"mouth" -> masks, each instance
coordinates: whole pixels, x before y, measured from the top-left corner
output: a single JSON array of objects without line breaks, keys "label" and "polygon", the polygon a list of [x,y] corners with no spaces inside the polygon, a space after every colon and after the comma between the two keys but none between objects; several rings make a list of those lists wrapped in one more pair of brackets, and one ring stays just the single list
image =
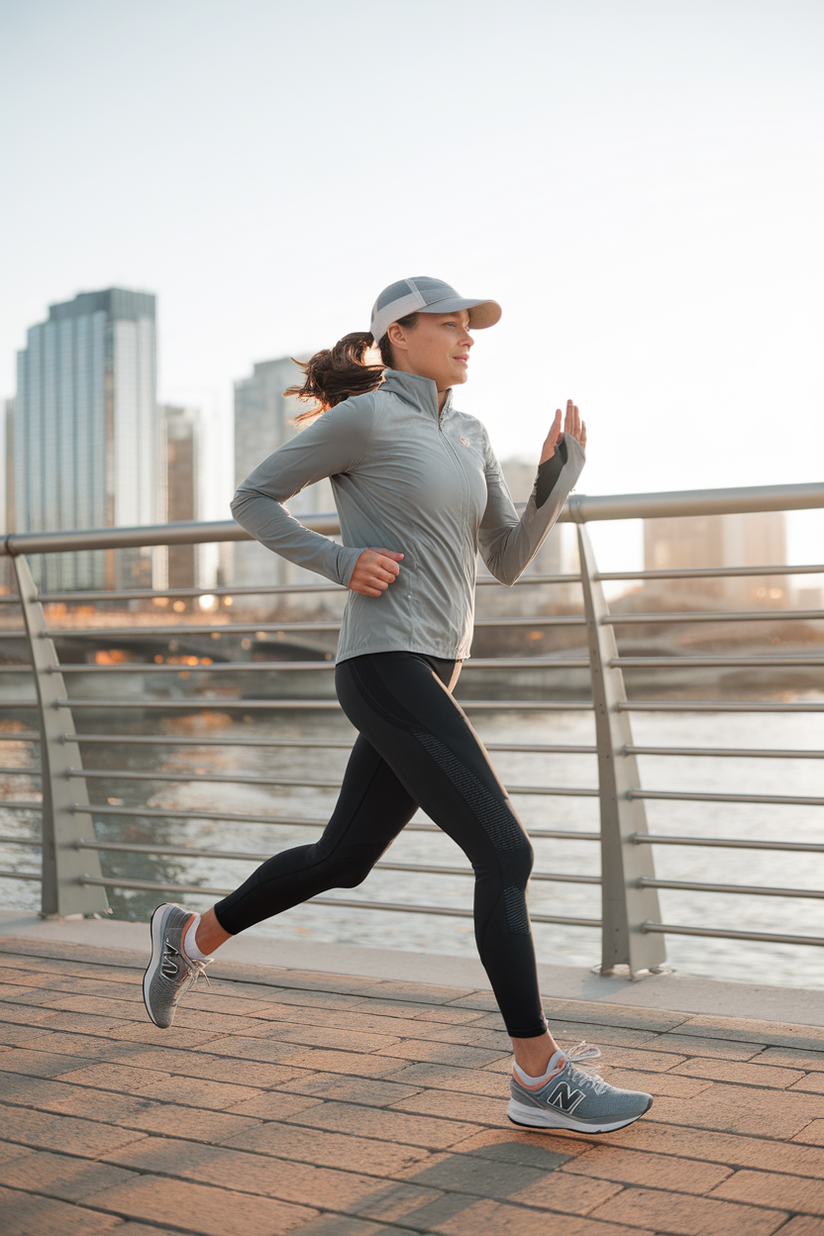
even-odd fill
[{"label": "mouth", "polygon": [[469,356],[469,353],[459,354],[453,358],[460,363],[466,366],[468,364]]}]

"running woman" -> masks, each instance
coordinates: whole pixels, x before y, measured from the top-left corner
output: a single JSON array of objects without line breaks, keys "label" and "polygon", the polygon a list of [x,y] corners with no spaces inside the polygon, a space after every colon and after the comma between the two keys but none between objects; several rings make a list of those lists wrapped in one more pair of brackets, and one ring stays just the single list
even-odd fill
[{"label": "running woman", "polygon": [[[152,956],[142,985],[147,1009],[156,1026],[171,1026],[179,998],[200,975],[216,949],[231,937],[322,892],[357,886],[420,807],[464,850],[475,872],[474,918],[477,947],[515,1050],[508,1115],[515,1123],[534,1128],[602,1132],[629,1125],[650,1107],[651,1095],[614,1088],[577,1065],[597,1048],[564,1053],[549,1033],[541,1002],[526,896],[533,859],[531,844],[478,737],[452,694],[472,639],[477,552],[497,579],[511,586],[535,556],[583,469],[586,429],[573,402],[557,412],[544,443],[533,492],[521,517],[515,511],[483,424],[453,406],[453,389],[467,381],[474,331],[499,321],[501,308],[492,300],[463,298],[449,285],[433,278],[412,278],[387,286],[373,306],[370,332],[350,334],[303,365],[305,381],[286,392],[316,403],[299,418],[309,426],[260,464],[239,487],[231,507],[236,520],[273,551],[350,589],[337,650],[336,689],[343,711],[358,731],[333,815],[319,841],[280,852],[262,864],[240,887],[201,916],[172,903],[157,907],[151,922]],[[303,527],[283,505],[307,485],[331,477],[341,527],[342,545]],[[370,365],[367,353],[377,345],[382,363]]]}]

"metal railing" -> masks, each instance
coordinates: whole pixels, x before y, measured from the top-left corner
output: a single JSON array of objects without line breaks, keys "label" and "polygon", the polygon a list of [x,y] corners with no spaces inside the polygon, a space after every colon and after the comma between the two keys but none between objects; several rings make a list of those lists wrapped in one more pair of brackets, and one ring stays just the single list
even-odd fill
[{"label": "metal railing", "polygon": [[[822,937],[661,922],[658,889],[824,900],[824,890],[656,879],[653,847],[677,846],[824,854],[824,843],[650,833],[644,804],[651,800],[711,803],[824,806],[824,797],[642,788],[638,757],[656,756],[809,760],[824,758],[820,749],[715,747],[637,744],[629,724],[632,712],[822,712],[822,702],[627,698],[624,670],[746,669],[824,666],[824,653],[743,655],[620,655],[615,630],[655,624],[819,621],[824,615],[817,609],[610,613],[604,591],[605,582],[648,582],[823,573],[824,565],[756,566],[599,573],[586,527],[589,521],[824,508],[824,484],[657,494],[571,498],[562,518],[577,525],[580,573],[522,577],[516,588],[580,584],[583,612],[481,618],[477,627],[503,630],[581,628],[588,655],[478,657],[466,663],[469,671],[590,670],[591,699],[544,693],[539,698],[461,699],[469,712],[592,712],[596,743],[491,742],[489,751],[592,756],[597,760],[598,788],[539,784],[509,785],[509,794],[599,799],[600,830],[529,828],[533,838],[598,842],[602,874],[536,871],[532,881],[601,886],[602,916],[532,914],[533,921],[601,929],[603,973],[625,966],[634,975],[659,969],[665,961],[664,935],[694,935],[775,943],[824,945]],[[0,675],[34,674],[36,699],[0,698],[0,712],[37,709],[38,729],[0,732],[0,737],[40,746],[40,766],[0,768],[4,776],[39,773],[42,784],[42,837],[9,835],[0,843],[42,847],[42,874],[0,869],[0,876],[41,880],[43,916],[107,913],[106,888],[223,896],[227,888],[102,875],[100,854],[124,853],[256,863],[269,853],[103,839],[95,835],[94,819],[197,820],[319,828],[326,820],[240,811],[164,808],[93,799],[99,782],[191,782],[192,773],[84,768],[82,750],[116,745],[344,749],[349,742],[330,737],[221,737],[76,731],[74,715],[104,708],[109,719],[145,711],[242,710],[243,715],[295,709],[313,715],[339,709],[333,697],[244,698],[223,693],[170,699],[150,695],[83,698],[66,689],[74,674],[129,675],[207,674],[229,679],[261,671],[261,661],[189,657],[187,662],[91,664],[60,663],[55,640],[111,644],[136,636],[148,642],[192,636],[325,636],[338,630],[337,620],[199,623],[61,628],[47,621],[45,605],[200,597],[202,588],[38,593],[27,557],[35,554],[251,539],[237,524],[224,522],[13,535],[0,542],[0,555],[12,558],[18,593],[0,597],[0,605],[22,607],[23,629],[0,629],[0,642],[25,638],[31,664],[0,664]],[[199,781],[250,786],[336,788],[338,780],[198,770]],[[312,903],[369,910],[470,917],[469,908],[319,896]],[[335,584],[211,587],[215,598],[343,592]],[[378,869],[416,875],[471,876],[470,867],[383,861]],[[331,653],[321,659],[266,662],[279,672],[321,675],[332,670]],[[313,529],[333,535],[339,530],[334,516],[306,518]],[[32,801],[0,800],[6,810],[30,812]],[[415,819],[407,828],[412,832],[437,832],[436,825]],[[482,577],[484,590],[496,582]]]}]

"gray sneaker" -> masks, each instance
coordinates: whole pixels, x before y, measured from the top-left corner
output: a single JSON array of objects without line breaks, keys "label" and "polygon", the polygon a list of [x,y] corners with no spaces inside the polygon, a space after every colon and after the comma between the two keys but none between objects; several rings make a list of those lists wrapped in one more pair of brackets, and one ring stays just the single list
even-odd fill
[{"label": "gray sneaker", "polygon": [[201,975],[205,976],[206,962],[194,961],[187,957],[182,946],[185,935],[196,914],[176,904],[166,903],[155,908],[151,921],[152,955],[143,980],[143,998],[148,1013],[154,1024],[161,1028],[170,1028],[174,1019],[177,1003],[183,994]]},{"label": "gray sneaker", "polygon": [[537,1129],[563,1129],[592,1134],[613,1131],[634,1122],[649,1109],[653,1100],[650,1094],[614,1088],[598,1076],[575,1067],[569,1058],[563,1058],[563,1067],[541,1086],[531,1089],[522,1083],[513,1072],[508,1117],[514,1124]]}]

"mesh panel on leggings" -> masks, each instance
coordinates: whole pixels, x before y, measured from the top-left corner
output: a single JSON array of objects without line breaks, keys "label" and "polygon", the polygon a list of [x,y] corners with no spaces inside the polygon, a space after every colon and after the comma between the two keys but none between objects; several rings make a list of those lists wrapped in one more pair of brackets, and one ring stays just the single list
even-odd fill
[{"label": "mesh panel on leggings", "polygon": [[469,805],[497,850],[502,851],[514,851],[524,847],[525,835],[517,820],[509,809],[495,798],[483,784],[452,751],[431,734],[423,731],[415,731],[415,737],[443,771]]},{"label": "mesh panel on leggings", "polygon": [[515,934],[530,934],[530,925],[524,891],[517,885],[512,884],[505,887],[504,892],[505,911],[508,929]]}]

